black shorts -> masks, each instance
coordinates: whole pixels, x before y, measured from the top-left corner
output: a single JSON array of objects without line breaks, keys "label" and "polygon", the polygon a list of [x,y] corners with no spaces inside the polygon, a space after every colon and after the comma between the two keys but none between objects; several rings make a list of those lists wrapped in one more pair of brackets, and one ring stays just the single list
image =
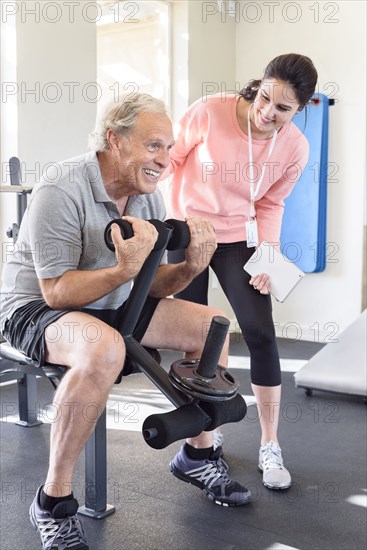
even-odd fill
[{"label": "black shorts", "polygon": [[[37,366],[43,366],[45,362],[45,331],[48,326],[56,321],[61,317],[68,313],[77,311],[72,309],[58,310],[54,310],[49,307],[44,300],[40,299],[32,302],[16,310],[10,319],[6,321],[3,333],[4,338],[9,342],[11,346],[17,349],[33,360]],[[132,335],[137,341],[141,341],[146,331],[153,316],[160,299],[158,298],[148,297],[145,302],[144,306]],[[116,310],[106,310],[84,309],[78,310],[93,316],[103,321],[120,332],[119,327],[120,320],[122,319],[125,307],[125,303]],[[125,365],[123,372],[124,375],[130,374],[132,370],[129,365]]]}]

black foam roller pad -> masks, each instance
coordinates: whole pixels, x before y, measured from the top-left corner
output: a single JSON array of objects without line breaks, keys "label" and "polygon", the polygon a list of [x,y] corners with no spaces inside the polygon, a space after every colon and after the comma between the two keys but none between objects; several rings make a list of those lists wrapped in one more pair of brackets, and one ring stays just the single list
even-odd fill
[{"label": "black foam roller pad", "polygon": [[167,413],[157,414],[151,415],[144,421],[142,430],[144,438],[148,445],[156,449],[163,449],[175,441],[189,437],[194,437],[198,435],[205,429],[208,422],[207,415],[198,407],[192,404],[187,404]]},{"label": "black foam roller pad", "polygon": [[239,422],[245,417],[247,410],[247,406],[245,401],[241,395],[237,394],[234,398],[226,401],[200,401],[198,405],[211,419],[211,424],[205,428],[206,431],[210,431],[226,423]]}]

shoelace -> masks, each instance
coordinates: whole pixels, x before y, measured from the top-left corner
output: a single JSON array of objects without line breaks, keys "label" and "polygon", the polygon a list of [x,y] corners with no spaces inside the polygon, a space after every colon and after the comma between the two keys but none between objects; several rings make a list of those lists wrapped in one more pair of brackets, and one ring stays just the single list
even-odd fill
[{"label": "shoelace", "polygon": [[264,452],[263,453],[263,463],[266,469],[273,468],[282,469],[283,467],[283,462],[280,449],[273,446],[268,446]]},{"label": "shoelace", "polygon": [[187,474],[198,478],[198,480],[203,482],[207,487],[211,488],[214,483],[220,478],[222,478],[224,484],[228,485],[231,481],[226,471],[220,462],[221,459],[215,462],[211,462],[205,466],[203,466],[194,469],[187,472]]},{"label": "shoelace", "polygon": [[41,537],[46,549],[51,549],[54,541],[58,536],[62,537],[68,547],[80,542],[86,544],[86,538],[82,524],[77,517],[73,516],[60,521],[52,519],[44,519],[38,520],[39,529]]}]

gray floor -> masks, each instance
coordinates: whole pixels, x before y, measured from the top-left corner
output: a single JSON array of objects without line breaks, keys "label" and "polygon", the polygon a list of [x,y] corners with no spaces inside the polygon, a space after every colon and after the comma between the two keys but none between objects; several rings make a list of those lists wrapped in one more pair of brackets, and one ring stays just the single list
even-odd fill
[{"label": "gray floor", "polygon": [[[254,499],[251,504],[238,508],[222,508],[206,500],[197,488],[179,481],[168,472],[167,465],[181,443],[176,443],[161,451],[152,450],[143,440],[140,430],[142,420],[154,410],[169,410],[171,406],[143,375],[130,376],[112,391],[108,405],[109,502],[116,506],[116,513],[104,520],[84,520],[91,550],[171,550],[215,550],[284,550],[288,549],[363,550],[367,547],[366,418],[366,406],[361,399],[316,391],[310,398],[294,387],[293,372],[321,348],[317,343],[278,341],[283,369],[283,393],[280,434],[284,458],[293,478],[293,486],[286,492],[269,492],[262,484],[257,462],[260,431],[255,407],[251,396],[247,351],[242,341],[232,341],[230,363],[241,382],[241,392],[248,397],[249,409],[247,417],[240,423],[224,425],[226,459],[230,465],[231,476],[251,489]],[[36,488],[43,482],[47,467],[51,413],[47,406],[52,400],[53,390],[47,381],[39,380],[39,410],[46,423],[39,427],[28,429],[14,425],[16,406],[16,386],[11,384],[2,387],[1,398],[2,415],[1,430],[1,533],[0,544],[2,550],[38,550],[41,542],[28,521],[28,509]],[[76,472],[74,490],[79,501],[83,504],[83,460],[81,456]],[[163,359],[167,365],[178,356],[166,352]]]}]

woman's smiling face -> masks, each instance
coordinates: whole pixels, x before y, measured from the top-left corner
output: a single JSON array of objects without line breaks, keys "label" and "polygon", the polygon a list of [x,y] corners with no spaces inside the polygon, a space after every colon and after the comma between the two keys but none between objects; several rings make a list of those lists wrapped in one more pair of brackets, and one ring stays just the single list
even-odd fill
[{"label": "woman's smiling face", "polygon": [[259,89],[251,110],[251,121],[259,132],[268,135],[279,129],[285,124],[290,121],[295,114],[299,111],[301,107],[294,91],[288,83],[271,78],[263,80]]}]

